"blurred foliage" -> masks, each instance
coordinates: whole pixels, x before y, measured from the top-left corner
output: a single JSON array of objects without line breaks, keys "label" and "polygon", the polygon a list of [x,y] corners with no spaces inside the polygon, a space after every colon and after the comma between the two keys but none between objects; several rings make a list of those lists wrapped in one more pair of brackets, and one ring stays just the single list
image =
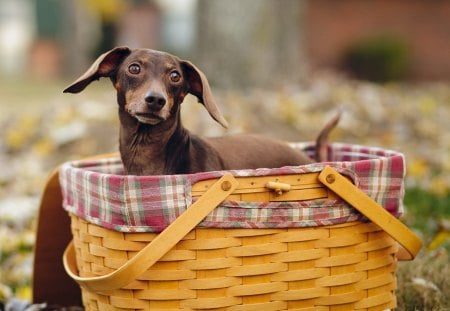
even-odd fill
[{"label": "blurred foliage", "polygon": [[[292,141],[311,141],[339,107],[344,108],[344,115],[337,129],[332,132],[331,140],[393,149],[405,153],[407,166],[406,214],[402,219],[429,243],[439,229],[441,221],[449,218],[450,194],[450,123],[450,88],[448,84],[379,84],[350,80],[337,76],[316,76],[300,85],[289,86],[276,90],[249,89],[245,92],[217,90],[213,88],[217,100],[230,124],[229,132],[255,132]],[[14,295],[19,298],[30,299],[31,291],[32,251],[39,197],[48,173],[60,163],[96,154],[117,151],[118,129],[117,108],[114,92],[108,80],[102,80],[76,96],[60,93],[64,86],[59,82],[48,85],[40,81],[13,82],[7,81],[0,83],[0,92],[7,100],[0,105],[0,130],[3,134],[0,143],[0,249],[0,301],[4,301]],[[421,254],[414,262],[400,264],[399,277],[399,310],[411,310],[414,305],[420,310],[444,310],[450,302],[448,281],[443,280],[443,273],[448,270],[448,239],[435,252]],[[225,131],[211,119],[203,107],[192,97],[188,97],[182,107],[182,116],[185,126],[193,132],[205,135],[222,135]]]},{"label": "blurred foliage", "polygon": [[405,195],[404,202],[410,215],[408,219],[406,219],[410,225],[422,232],[432,233],[436,231],[437,229],[438,220],[443,218],[450,219],[450,193],[440,195],[426,190],[414,187],[415,188],[408,188]]},{"label": "blurred foliage", "polygon": [[404,42],[400,39],[389,36],[378,36],[361,39],[353,43],[344,54],[344,67],[358,78],[378,82],[385,82],[395,80],[400,80],[406,77],[409,59],[408,50]]},{"label": "blurred foliage", "polygon": [[397,293],[398,310],[450,310],[450,301],[449,297],[450,287],[450,263],[448,253],[442,250],[428,253],[422,252],[414,261],[408,262],[400,262],[397,272],[397,282],[398,286]]},{"label": "blurred foliage", "polygon": [[40,0],[34,2],[36,13],[36,30],[40,37],[50,39],[58,39],[63,36],[64,20],[67,17],[63,14],[65,13],[64,1],[54,0]]},{"label": "blurred foliage", "polygon": [[[407,214],[402,218],[407,225],[421,233],[423,240],[428,247],[433,249],[439,247],[444,247],[450,253],[450,231],[447,225],[443,225],[450,221],[450,194],[448,190],[444,193],[438,193],[415,187],[406,189],[404,201],[407,209]],[[432,247],[429,246],[433,243]]]}]

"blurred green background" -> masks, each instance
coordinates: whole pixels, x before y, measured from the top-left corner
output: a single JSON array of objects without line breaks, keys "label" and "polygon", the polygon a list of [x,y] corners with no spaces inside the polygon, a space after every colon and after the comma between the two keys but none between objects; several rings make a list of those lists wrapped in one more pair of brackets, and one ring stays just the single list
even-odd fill
[{"label": "blurred green background", "polygon": [[0,224],[0,301],[4,302],[13,296],[30,300],[34,237],[39,199],[48,173],[60,163],[90,155],[117,151],[118,122],[115,95],[110,82],[105,79],[95,83],[78,95],[61,94],[64,87],[79,76],[99,54],[117,45],[165,50],[192,61],[207,75],[219,104],[230,124],[230,130],[222,130],[193,99],[188,97],[182,111],[183,122],[188,129],[203,135],[219,135],[238,132],[255,132],[292,141],[313,141],[322,125],[341,107],[345,114],[330,140],[393,149],[405,153],[407,169],[404,222],[418,234],[430,249],[422,251],[416,261],[399,265],[399,310],[450,310],[449,266],[450,206],[450,59],[447,54],[450,49],[450,1],[313,0],[262,0],[258,1],[182,0],[137,1],[107,0],[1,0],[0,6]]}]

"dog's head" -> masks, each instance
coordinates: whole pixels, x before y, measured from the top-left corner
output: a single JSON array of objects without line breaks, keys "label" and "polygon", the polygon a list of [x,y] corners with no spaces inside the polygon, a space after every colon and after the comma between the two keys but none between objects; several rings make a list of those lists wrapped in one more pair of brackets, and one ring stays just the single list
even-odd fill
[{"label": "dog's head", "polygon": [[214,101],[209,84],[204,74],[195,66],[191,63],[166,53],[148,49],[138,49],[132,50],[127,47],[117,47],[101,55],[82,76],[64,90],[64,92],[77,93],[85,89],[92,81],[97,80],[101,77],[110,77],[118,94],[119,103],[125,111],[140,122],[149,125],[156,125],[167,120],[179,111],[179,106],[188,93],[195,95],[201,103],[205,106],[212,118],[226,128],[227,123]]}]

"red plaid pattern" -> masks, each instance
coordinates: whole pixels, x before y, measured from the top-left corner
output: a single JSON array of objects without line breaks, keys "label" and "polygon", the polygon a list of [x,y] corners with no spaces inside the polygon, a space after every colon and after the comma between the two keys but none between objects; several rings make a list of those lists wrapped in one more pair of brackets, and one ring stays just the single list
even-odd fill
[{"label": "red plaid pattern", "polygon": [[[63,205],[66,210],[92,223],[121,232],[160,232],[172,222],[192,204],[191,188],[194,183],[203,180],[221,177],[225,172],[219,171],[185,175],[139,176],[123,175],[123,168],[119,158],[111,159],[87,160],[65,163],[60,170],[60,181],[63,194]],[[271,169],[241,170],[231,171],[234,176],[261,176],[295,174],[321,171],[328,164],[343,174],[350,177],[358,187],[396,217],[400,216],[403,210],[402,202],[404,191],[405,164],[403,155],[397,152],[379,148],[335,143],[329,146],[330,162],[291,167]],[[362,219],[361,215],[350,206],[341,200],[314,200],[297,202],[273,202],[269,203],[255,202],[225,201],[205,218],[199,226],[227,228],[279,228],[329,225]],[[305,151],[313,157],[313,143],[293,143],[292,147]]]}]

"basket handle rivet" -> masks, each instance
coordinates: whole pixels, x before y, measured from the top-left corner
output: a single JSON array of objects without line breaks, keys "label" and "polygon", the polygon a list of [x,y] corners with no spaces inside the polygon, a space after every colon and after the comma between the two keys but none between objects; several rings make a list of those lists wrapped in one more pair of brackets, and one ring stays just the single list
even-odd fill
[{"label": "basket handle rivet", "polygon": [[330,174],[326,176],[326,181],[330,184],[331,184],[335,182],[335,178],[334,174]]},{"label": "basket handle rivet", "polygon": [[227,191],[230,190],[232,186],[230,181],[224,181],[221,185],[221,187],[223,191]]}]

